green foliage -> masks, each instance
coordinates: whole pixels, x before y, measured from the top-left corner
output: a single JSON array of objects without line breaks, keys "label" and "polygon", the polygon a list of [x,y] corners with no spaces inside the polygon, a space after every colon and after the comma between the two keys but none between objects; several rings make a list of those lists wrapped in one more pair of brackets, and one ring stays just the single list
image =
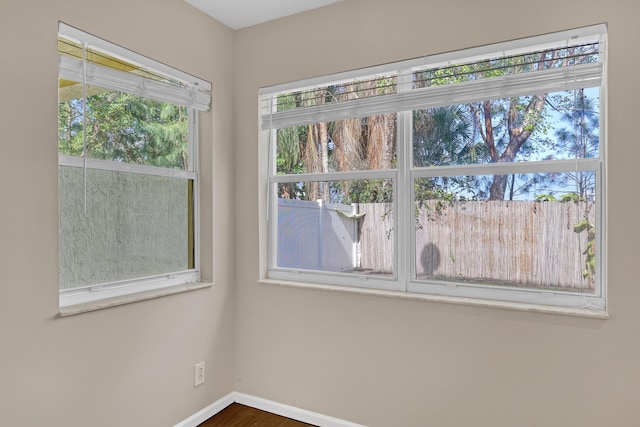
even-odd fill
[{"label": "green foliage", "polygon": [[573,192],[564,194],[560,197],[560,201],[563,202],[574,202],[574,203],[587,201],[586,200],[583,196],[582,196],[577,193]]},{"label": "green foliage", "polygon": [[581,202],[585,203],[585,209],[583,218],[574,224],[573,231],[579,234],[584,232],[588,233],[584,251],[581,253],[586,256],[585,263],[585,268],[582,273],[583,278],[593,283],[595,279],[596,259],[596,229],[589,219],[589,212],[593,204],[586,201],[586,199],[577,193],[571,192],[561,196],[559,200],[551,194],[540,194],[536,196],[536,201],[558,201],[562,203],[576,203]]},{"label": "green foliage", "polygon": [[347,204],[356,203],[388,203],[393,202],[393,187],[390,181],[385,179],[374,179],[372,180],[357,180],[349,182],[348,193],[338,202],[341,203]]},{"label": "green foliage", "polygon": [[[277,130],[277,149],[276,170],[278,174],[285,174],[300,173],[304,172],[303,168],[301,144],[303,144],[306,138],[306,126],[299,126],[295,127],[283,128]],[[286,94],[278,97],[277,102],[277,110],[282,111],[295,108],[297,103],[295,94]]]},{"label": "green foliage", "polygon": [[[435,184],[433,180],[424,179],[417,179],[414,186],[414,190],[416,205],[414,215],[417,229],[422,229],[423,227],[419,220],[419,214],[421,209],[426,209],[428,221],[435,221],[438,217],[443,216],[448,205],[454,202],[463,202],[467,199],[454,193],[446,191]],[[436,200],[434,207],[425,201]]]},{"label": "green foliage", "polygon": [[578,233],[587,232],[587,238],[586,247],[582,254],[586,256],[585,263],[585,269],[582,274],[584,278],[593,283],[594,280],[596,265],[596,231],[595,227],[588,219],[585,214],[585,218],[574,225],[574,232]]},{"label": "green foliage", "polygon": [[278,174],[284,174],[299,173],[303,172],[303,166],[301,160],[301,151],[299,131],[298,127],[293,127],[289,128],[277,129],[277,150],[278,154],[276,167]]},{"label": "green foliage", "polygon": [[[61,102],[58,109],[59,132],[58,147],[60,153],[72,156],[86,156],[91,158],[171,168],[187,169],[187,148],[188,117],[186,108],[125,93],[106,91],[86,98],[86,117],[83,118],[83,109],[82,100],[73,100]],[[83,125],[86,121],[86,152],[83,132]]]},{"label": "green foliage", "polygon": [[414,110],[413,115],[413,162],[416,167],[441,166],[473,163],[486,159],[486,151],[484,145],[473,141],[473,119],[463,105],[434,108],[427,110]]},{"label": "green foliage", "polygon": [[575,192],[566,193],[561,195],[559,199],[554,196],[555,195],[549,194],[540,194],[536,195],[535,200],[538,201],[558,201],[566,203],[567,202],[575,202],[573,203],[581,202],[585,202],[586,200],[584,197]]},{"label": "green foliage", "polygon": [[554,195],[550,194],[537,194],[535,198],[536,201],[544,202],[549,201],[557,201],[556,197]]}]

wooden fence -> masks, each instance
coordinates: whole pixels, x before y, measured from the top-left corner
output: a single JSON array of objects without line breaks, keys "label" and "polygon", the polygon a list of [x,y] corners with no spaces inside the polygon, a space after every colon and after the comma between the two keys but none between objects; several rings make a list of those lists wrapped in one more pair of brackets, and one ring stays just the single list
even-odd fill
[{"label": "wooden fence", "polygon": [[[430,200],[416,207],[416,273],[419,278],[435,277],[486,282],[493,284],[507,283],[536,288],[593,289],[593,276],[584,277],[588,231],[576,232],[573,227],[585,218],[593,225],[595,214],[592,202],[477,201],[457,202],[453,203]],[[361,226],[361,267],[378,273],[393,272],[394,235],[393,210],[391,204],[361,204],[358,209],[366,214]]]}]

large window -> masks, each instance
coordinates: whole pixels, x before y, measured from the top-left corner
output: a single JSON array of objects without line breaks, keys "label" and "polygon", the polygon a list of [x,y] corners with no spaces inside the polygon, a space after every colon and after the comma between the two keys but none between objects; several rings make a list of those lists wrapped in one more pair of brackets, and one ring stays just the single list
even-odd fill
[{"label": "large window", "polygon": [[577,309],[605,311],[605,263],[604,226],[606,133],[604,128],[606,27],[601,25],[462,51],[261,89],[261,121],[268,185],[268,257],[266,278],[308,282]]},{"label": "large window", "polygon": [[58,139],[59,261],[60,302],[62,306],[192,282],[199,281],[197,196],[198,190],[197,129],[198,111],[209,109],[211,84],[60,23],[58,39],[59,69]]}]

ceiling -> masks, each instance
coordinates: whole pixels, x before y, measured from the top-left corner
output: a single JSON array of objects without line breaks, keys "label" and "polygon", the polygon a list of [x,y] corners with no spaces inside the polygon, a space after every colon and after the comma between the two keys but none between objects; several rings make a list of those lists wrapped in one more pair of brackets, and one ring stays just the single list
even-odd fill
[{"label": "ceiling", "polygon": [[343,0],[185,0],[190,4],[224,24],[236,30],[244,28],[261,23],[325,6]]}]

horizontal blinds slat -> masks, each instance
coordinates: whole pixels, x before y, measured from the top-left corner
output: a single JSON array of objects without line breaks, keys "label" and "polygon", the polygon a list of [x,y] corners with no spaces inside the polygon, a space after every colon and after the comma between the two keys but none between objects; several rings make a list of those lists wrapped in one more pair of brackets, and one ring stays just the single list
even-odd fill
[{"label": "horizontal blinds slat", "polygon": [[[87,67],[86,80],[87,84],[107,89],[129,93],[139,96],[193,108],[203,111],[208,111],[211,99],[210,95],[194,87],[185,88],[165,83],[160,81],[147,79],[127,72],[89,63]],[[61,78],[78,82],[82,82],[82,61],[65,56],[59,56],[59,72]]]},{"label": "horizontal blinds slat", "polygon": [[442,106],[481,101],[489,99],[498,99],[577,89],[585,87],[596,87],[601,84],[602,76],[602,62],[577,65],[576,67],[552,69],[517,75],[511,75],[483,81],[472,81],[449,86],[438,86],[420,89],[402,94],[401,111],[411,110],[419,108],[430,108]]},{"label": "horizontal blinds slat", "polygon": [[[510,75],[488,80],[473,81],[455,84],[416,89],[399,93],[346,101],[283,111],[262,115],[262,129],[275,129],[312,123],[333,121],[356,117],[365,117],[370,115],[429,108],[495,99],[505,98],[599,86],[602,80],[603,66],[602,62],[594,62],[566,68],[549,69],[516,75]],[[268,98],[265,102],[274,103],[274,98]]]}]

